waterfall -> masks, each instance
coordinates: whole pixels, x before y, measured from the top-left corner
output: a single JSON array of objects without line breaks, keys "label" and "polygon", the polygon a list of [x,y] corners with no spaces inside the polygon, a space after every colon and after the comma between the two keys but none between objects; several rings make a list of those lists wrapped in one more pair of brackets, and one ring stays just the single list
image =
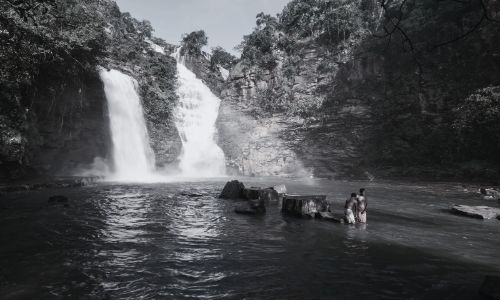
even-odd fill
[{"label": "waterfall", "polygon": [[184,177],[217,177],[225,175],[225,159],[223,151],[215,142],[216,128],[215,124],[218,116],[220,101],[200,79],[183,64],[183,60],[180,54],[180,49],[179,47],[174,55],[177,61],[178,78],[179,84],[177,92],[180,102],[176,110],[176,126],[179,132],[183,146],[179,161],[180,175]]},{"label": "waterfall", "polygon": [[110,178],[114,180],[127,181],[140,181],[149,180],[153,175],[155,163],[154,154],[149,143],[149,139],[140,98],[136,91],[137,83],[134,79],[116,70],[110,70],[100,69],[100,77],[104,84],[104,90],[106,95],[108,106],[113,147],[113,154],[114,171]]}]

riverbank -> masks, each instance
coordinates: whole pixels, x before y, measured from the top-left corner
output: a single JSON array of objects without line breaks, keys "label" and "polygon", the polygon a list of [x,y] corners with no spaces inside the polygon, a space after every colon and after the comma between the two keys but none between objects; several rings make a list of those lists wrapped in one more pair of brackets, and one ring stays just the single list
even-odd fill
[{"label": "riverbank", "polygon": [[65,177],[49,177],[35,178],[27,180],[19,180],[7,182],[0,182],[0,194],[3,193],[15,192],[24,191],[32,191],[44,189],[65,188],[71,188],[87,186],[94,184],[102,180],[104,178],[95,176],[91,177],[67,176]]}]

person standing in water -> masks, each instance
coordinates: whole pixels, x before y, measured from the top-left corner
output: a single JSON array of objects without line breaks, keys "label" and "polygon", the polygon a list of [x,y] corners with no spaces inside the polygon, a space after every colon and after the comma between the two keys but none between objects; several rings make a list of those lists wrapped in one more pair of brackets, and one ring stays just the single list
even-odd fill
[{"label": "person standing in water", "polygon": [[351,224],[355,224],[356,222],[355,216],[357,211],[357,197],[356,193],[352,193],[350,198],[346,200],[345,207],[345,217],[346,223]]},{"label": "person standing in water", "polygon": [[359,194],[357,197],[357,221],[361,223],[366,223],[367,221],[367,211],[366,213],[367,205],[367,199],[365,194],[365,190],[366,189],[362,188],[359,190]]}]

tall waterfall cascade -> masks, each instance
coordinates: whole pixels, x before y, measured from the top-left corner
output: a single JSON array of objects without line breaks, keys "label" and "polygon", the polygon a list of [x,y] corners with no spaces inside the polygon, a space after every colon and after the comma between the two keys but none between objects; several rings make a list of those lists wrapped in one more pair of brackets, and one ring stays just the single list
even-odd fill
[{"label": "tall waterfall cascade", "polygon": [[220,99],[212,93],[210,89],[192,72],[184,65],[183,60],[180,54],[180,49],[179,47],[174,55],[177,61],[178,78],[179,84],[177,92],[180,100],[179,104],[176,110],[176,126],[179,132],[183,146],[179,161],[180,175],[184,177],[217,177],[224,176],[226,171],[224,153],[215,141],[216,135],[216,121],[219,113]]},{"label": "tall waterfall cascade", "polygon": [[116,70],[110,70],[100,69],[100,77],[104,84],[104,89],[107,99],[113,148],[112,153],[114,167],[113,172],[109,177],[113,180],[128,181],[141,181],[148,180],[153,177],[155,166],[155,157],[149,143],[149,139],[142,106],[137,90],[137,82],[131,77]]}]

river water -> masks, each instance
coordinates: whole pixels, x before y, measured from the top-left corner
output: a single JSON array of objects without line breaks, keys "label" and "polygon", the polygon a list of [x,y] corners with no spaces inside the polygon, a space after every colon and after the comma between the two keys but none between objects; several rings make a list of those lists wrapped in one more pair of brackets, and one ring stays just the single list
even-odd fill
[{"label": "river water", "polygon": [[[0,205],[0,299],[189,299],[349,299],[475,299],[484,275],[500,273],[500,220],[483,221],[451,215],[446,211],[452,203],[499,206],[479,198],[476,194],[463,192],[459,185],[445,184],[367,183],[314,180],[248,179],[243,182],[253,185],[266,186],[277,183],[285,183],[291,193],[325,193],[339,213],[347,195],[361,187],[366,187],[369,201],[367,226],[351,226],[285,216],[281,214],[279,205],[269,205],[267,214],[261,217],[237,215],[233,211],[236,201],[216,199],[224,184],[222,180],[182,183],[140,184],[120,184],[104,183],[85,188],[49,190],[3,194]],[[47,204],[47,197],[59,194],[70,197],[68,206]]]}]

